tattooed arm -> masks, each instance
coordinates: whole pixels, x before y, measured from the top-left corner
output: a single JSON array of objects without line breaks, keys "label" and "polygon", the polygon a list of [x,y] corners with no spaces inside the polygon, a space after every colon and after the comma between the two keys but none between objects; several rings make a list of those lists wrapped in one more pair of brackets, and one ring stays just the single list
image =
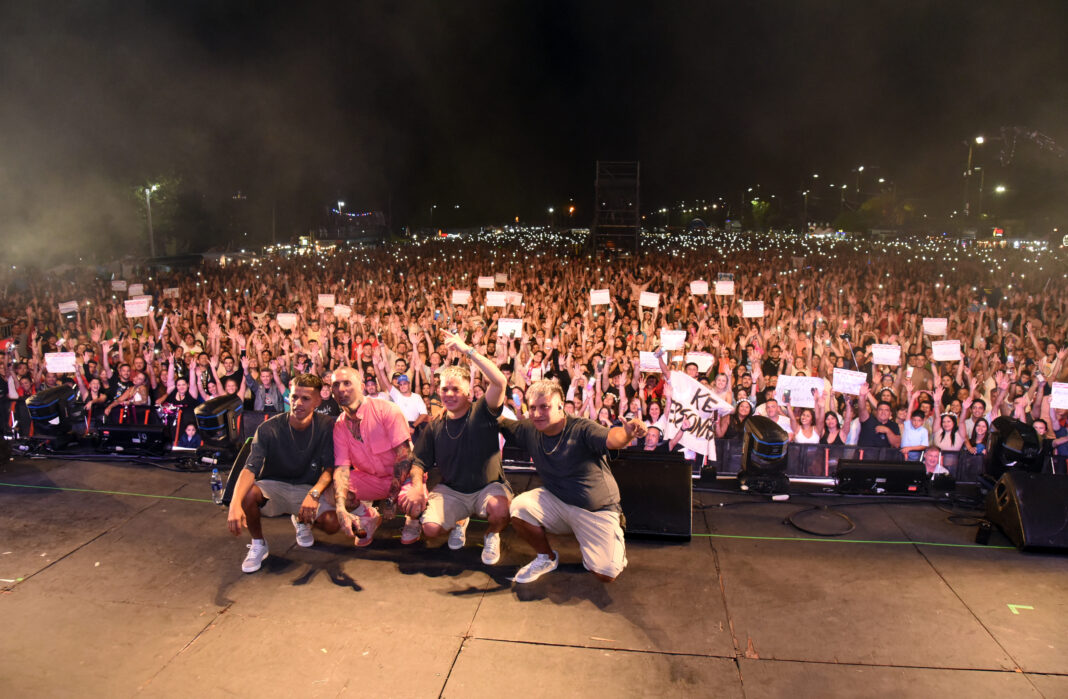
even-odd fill
[{"label": "tattooed arm", "polygon": [[[421,465],[414,461],[410,442],[404,442],[393,449],[394,458],[393,479],[390,491],[391,498],[395,499],[403,513],[415,519],[420,516],[426,504],[427,494],[424,482],[424,471]],[[401,495],[401,486],[410,479],[411,485],[407,492]]]}]

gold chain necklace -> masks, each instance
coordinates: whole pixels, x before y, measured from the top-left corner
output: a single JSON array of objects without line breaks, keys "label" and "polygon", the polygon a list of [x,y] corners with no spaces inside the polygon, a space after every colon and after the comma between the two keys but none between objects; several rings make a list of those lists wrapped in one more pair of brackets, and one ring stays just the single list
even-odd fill
[{"label": "gold chain necklace", "polygon": [[449,430],[448,422],[449,418],[446,412],[444,423],[444,430],[449,438],[454,441],[460,438],[464,432],[466,428],[467,422],[465,413],[463,421],[463,425],[459,433],[454,437]]},{"label": "gold chain necklace", "polygon": [[544,445],[544,435],[539,432],[539,446],[545,455],[549,456],[555,453],[563,442],[564,430],[562,430],[558,436],[558,440],[556,444],[552,449],[553,450],[546,451]]}]

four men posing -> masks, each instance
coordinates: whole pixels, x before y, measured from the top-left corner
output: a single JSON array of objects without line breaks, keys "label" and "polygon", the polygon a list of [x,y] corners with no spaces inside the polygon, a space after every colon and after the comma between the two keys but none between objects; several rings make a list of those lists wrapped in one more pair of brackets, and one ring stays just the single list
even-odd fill
[{"label": "four men posing", "polygon": [[[421,430],[413,452],[409,421],[394,402],[364,396],[360,376],[348,367],[333,372],[333,395],[343,413],[336,419],[315,412],[321,401],[321,380],[306,373],[291,380],[291,410],[266,421],[256,430],[248,459],[236,482],[227,523],[235,536],[245,527],[253,538],[241,570],[254,573],[269,554],[259,517],[290,514],[300,547],[314,545],[313,526],[329,534],[342,530],[360,547],[369,546],[383,517],[372,501],[385,500],[388,517],[396,507],[406,516],[400,540],[405,544],[446,536],[451,549],[463,548],[471,515],[488,520],[481,561],[494,566],[501,557],[500,533],[510,521],[518,534],[536,550],[536,558],[517,572],[515,582],[530,582],[558,567],[559,557],[548,544],[547,534],[575,534],[585,567],[601,580],[613,581],[626,565],[618,490],[607,463],[608,450],[621,448],[644,435],[645,427],[639,418],[609,430],[588,419],[565,415],[561,387],[552,380],[537,380],[527,390],[532,418],[518,421],[501,417],[508,381],[493,361],[481,355],[457,336],[449,336],[445,345],[467,356],[489,381],[484,395],[473,402],[471,376],[458,365],[441,370],[439,391],[446,411]],[[499,433],[528,451],[544,485],[514,498],[501,466]],[[441,476],[428,492],[426,484],[428,472]]]}]

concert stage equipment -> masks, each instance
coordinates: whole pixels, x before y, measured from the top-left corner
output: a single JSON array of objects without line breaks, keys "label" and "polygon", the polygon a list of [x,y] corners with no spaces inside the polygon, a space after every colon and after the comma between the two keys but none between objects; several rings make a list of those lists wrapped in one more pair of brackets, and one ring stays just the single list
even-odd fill
[{"label": "concert stage equipment", "polygon": [[1009,417],[998,417],[992,424],[993,439],[990,458],[987,463],[985,475],[991,483],[996,482],[1008,469],[1036,473],[1043,469],[1040,459],[1041,443],[1037,433],[1032,426]]},{"label": "concert stage equipment", "polygon": [[789,480],[785,473],[787,466],[787,449],[789,434],[774,421],[764,416],[753,415],[744,422],[741,471],[737,474],[743,489],[761,492],[787,492],[789,488]]},{"label": "concert stage equipment", "polygon": [[682,454],[677,452],[658,453],[627,449],[620,452],[619,457],[610,462],[610,468],[619,488],[622,508],[626,522],[625,534],[690,540],[692,533],[692,469]]},{"label": "concert stage equipment", "polygon": [[163,455],[167,441],[165,437],[165,426],[161,424],[123,424],[119,425],[106,425],[101,427],[99,448],[106,451],[116,452],[133,451],[149,453],[156,455]]},{"label": "concert stage equipment", "polygon": [[1025,551],[1042,550],[1068,552],[1068,477],[1064,476],[1008,470],[987,495],[986,506],[986,518],[997,525],[1018,548]]},{"label": "concert stage equipment", "polygon": [[895,462],[848,460],[839,460],[836,472],[836,490],[841,493],[882,495],[883,494],[921,494],[926,492],[927,478],[926,468],[922,462]]},{"label": "concert stage equipment", "polygon": [[243,402],[238,396],[226,394],[212,399],[203,403],[195,408],[195,415],[198,432],[204,449],[211,450],[236,451],[240,441],[240,419],[243,408]]},{"label": "concert stage equipment", "polygon": [[84,409],[79,401],[76,389],[68,385],[60,385],[37,393],[26,400],[26,404],[31,420],[33,438],[47,441],[57,448],[62,448],[74,440],[74,424],[84,419]]}]

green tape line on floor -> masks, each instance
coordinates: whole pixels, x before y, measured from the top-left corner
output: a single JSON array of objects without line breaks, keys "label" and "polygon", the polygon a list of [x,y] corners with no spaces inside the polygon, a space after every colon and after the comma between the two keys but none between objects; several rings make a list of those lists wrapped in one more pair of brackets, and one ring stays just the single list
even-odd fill
[{"label": "green tape line on floor", "polygon": [[991,549],[1015,549],[1015,546],[1006,546],[971,544],[937,543],[933,542],[903,541],[859,540],[832,538],[823,539],[819,538],[755,536],[747,535],[707,534],[696,533],[691,536],[700,537],[768,541],[819,542],[869,544],[912,545],[942,547]]},{"label": "green tape line on floor", "polygon": [[0,486],[19,488],[44,489],[68,492],[76,492],[152,498],[176,500],[193,502],[212,503],[210,499],[191,498],[176,496],[126,492],[63,487],[6,483],[0,483]]}]

